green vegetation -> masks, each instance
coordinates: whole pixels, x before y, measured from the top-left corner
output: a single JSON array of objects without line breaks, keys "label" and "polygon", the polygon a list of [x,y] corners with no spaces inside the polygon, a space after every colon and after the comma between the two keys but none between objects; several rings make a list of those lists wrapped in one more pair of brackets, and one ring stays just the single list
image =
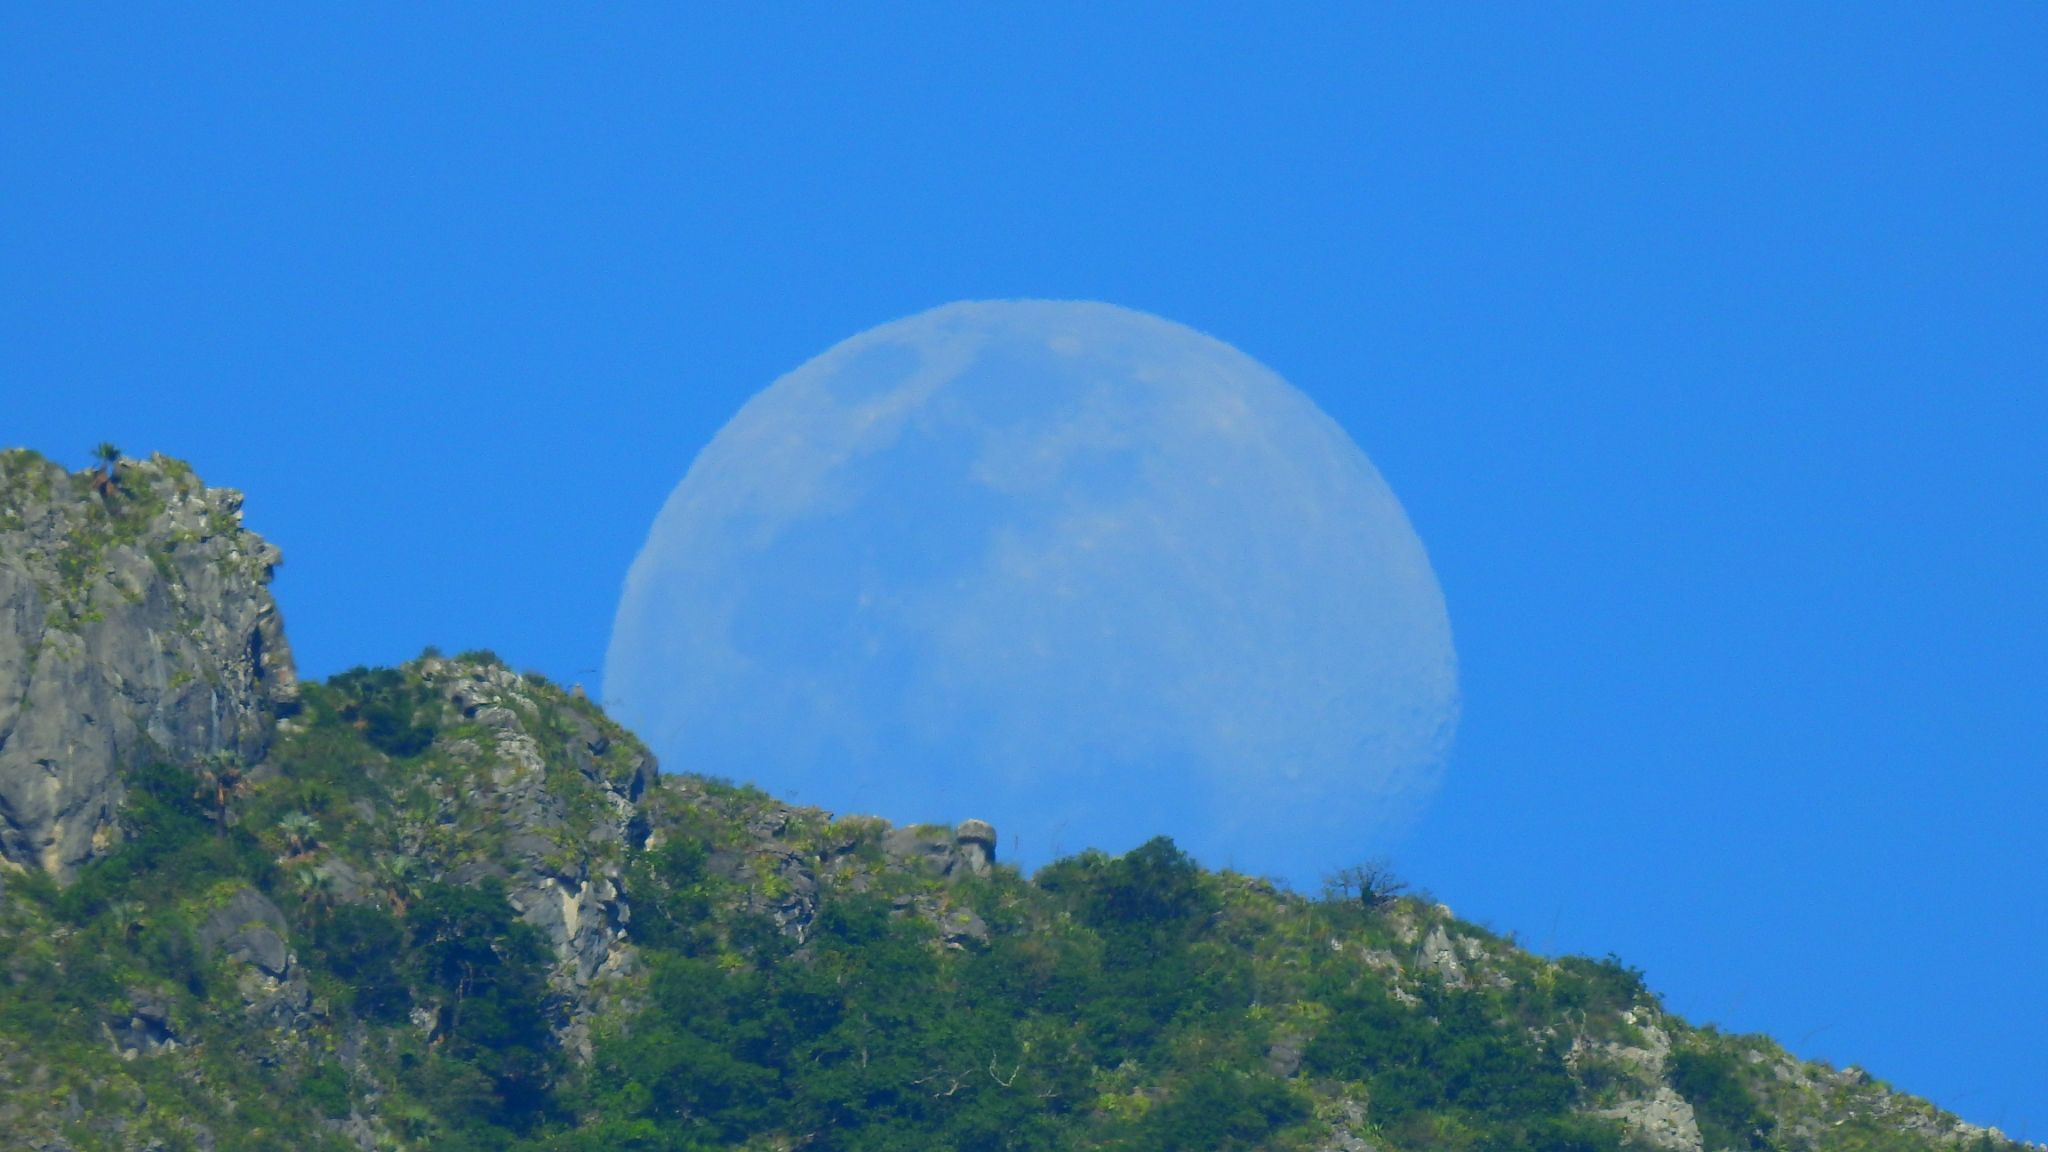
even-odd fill
[{"label": "green vegetation", "polygon": [[[79,1148],[349,1149],[359,1133],[386,1147],[543,1152],[754,1150],[1301,1150],[1369,1146],[1389,1152],[1612,1152],[1643,1147],[1621,1116],[1662,1086],[1689,1101],[1707,1150],[1932,1149],[1944,1117],[1879,1085],[1792,1061],[1766,1041],[1695,1030],[1664,1014],[1639,973],[1614,958],[1539,958],[1410,894],[1382,862],[1339,871],[1320,900],[1200,867],[1169,840],[1060,860],[1030,880],[1007,868],[944,867],[894,846],[885,824],[785,807],[754,788],[688,776],[646,785],[644,750],[587,701],[476,653],[389,669],[356,669],[311,686],[261,767],[216,756],[188,766],[143,762],[128,775],[124,842],[62,890],[39,874],[7,875],[0,891],[0,1113],[18,1128]],[[273,910],[289,947],[265,960]]]},{"label": "green vegetation", "polygon": [[94,485],[104,495],[111,493],[117,474],[117,467],[123,459],[123,455],[118,447],[109,442],[101,442],[94,449],[92,454],[96,464],[94,475]]},{"label": "green vegetation", "polygon": [[[93,604],[96,587],[132,599],[130,589],[102,582],[111,554],[142,539],[167,506],[165,491],[153,480],[167,477],[172,488],[189,482],[189,471],[176,462],[155,458],[140,465],[153,482],[130,484],[127,480],[139,465],[124,458],[115,446],[103,443],[94,450],[95,467],[87,472],[67,473],[35,453],[13,449],[0,455],[0,534],[26,529],[30,517],[52,517],[68,521],[49,558],[45,622],[53,630],[73,630],[105,619],[104,607]],[[51,502],[64,493],[85,498],[62,502],[61,513]]]},{"label": "green vegetation", "polygon": [[1708,1047],[1686,1047],[1673,1052],[1668,1066],[1672,1086],[1692,1104],[1703,1136],[1715,1148],[1768,1149],[1774,1146],[1771,1137],[1775,1122],[1763,1111],[1745,1085],[1740,1066],[1732,1052]]},{"label": "green vegetation", "polygon": [[536,931],[516,919],[507,904],[504,885],[492,879],[472,888],[440,883],[423,890],[408,919],[403,952],[406,989],[413,1005],[431,1006],[436,1042],[430,1057],[405,1070],[424,1098],[438,1101],[451,1129],[436,1141],[442,1147],[500,1148],[505,1131],[527,1131],[549,1111],[558,1055],[551,1042],[545,1011],[547,952]]},{"label": "green vegetation", "polygon": [[322,698],[333,702],[335,717],[360,729],[371,746],[392,757],[410,757],[425,751],[435,737],[438,708],[417,683],[394,670],[357,668],[334,678],[332,695]]}]

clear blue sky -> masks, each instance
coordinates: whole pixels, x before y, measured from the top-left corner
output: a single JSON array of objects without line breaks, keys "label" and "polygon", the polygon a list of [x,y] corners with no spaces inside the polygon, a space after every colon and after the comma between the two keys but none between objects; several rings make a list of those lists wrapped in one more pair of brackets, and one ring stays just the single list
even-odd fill
[{"label": "clear blue sky", "polygon": [[1401,495],[1438,568],[1461,649],[1467,709],[1449,785],[1402,862],[1455,908],[1550,950],[1618,951],[1693,1018],[1777,1034],[1800,1054],[1860,1065],[1980,1121],[2048,1138],[2048,707],[2048,6],[1927,4],[1392,7],[1313,14],[1102,6],[826,6],[741,19],[638,8],[582,19],[538,6],[357,7],[227,14],[122,5],[0,9],[0,438],[83,464],[93,442],[176,453],[250,494],[249,521],[286,550],[280,590],[302,664],[313,673],[479,644],[562,679],[595,681],[620,580],[657,507],[700,447],[748,395],[819,349],[873,324],[961,297],[1103,298],[1213,332],[1285,374],[1349,429]]}]

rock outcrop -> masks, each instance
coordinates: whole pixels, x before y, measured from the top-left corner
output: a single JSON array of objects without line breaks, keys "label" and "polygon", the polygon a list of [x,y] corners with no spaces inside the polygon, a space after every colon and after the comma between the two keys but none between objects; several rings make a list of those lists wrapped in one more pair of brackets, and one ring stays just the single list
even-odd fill
[{"label": "rock outcrop", "polygon": [[251,887],[239,889],[209,915],[196,932],[196,941],[204,955],[226,959],[236,970],[236,985],[249,1016],[270,1026],[290,1032],[302,1028],[313,996],[289,943],[290,930],[282,912],[272,902]]},{"label": "rock outcrop", "polygon": [[[658,775],[653,756],[582,699],[488,659],[426,657],[407,667],[407,677],[428,700],[440,734],[411,773],[414,812],[429,818],[408,826],[402,836],[417,877],[471,885],[491,876],[503,882],[512,908],[542,935],[557,961],[551,976],[557,1029],[566,1049],[587,1056],[589,1023],[605,1004],[605,986],[633,971],[635,955],[626,929],[632,914],[620,878],[628,853],[645,845],[650,831],[642,800]],[[376,871],[375,862],[330,855],[318,864],[341,899],[370,900],[376,897],[359,879]]]},{"label": "rock outcrop", "polygon": [[979,819],[968,819],[952,830],[938,825],[909,825],[889,829],[883,839],[884,852],[890,860],[948,877],[962,874],[985,875],[994,862],[997,835],[993,825]]},{"label": "rock outcrop", "polygon": [[1416,961],[1423,970],[1432,972],[1441,977],[1448,986],[1460,988],[1467,986],[1465,970],[1451,939],[1441,924],[1431,928],[1421,944]]},{"label": "rock outcrop", "polygon": [[1667,1085],[1659,1084],[1644,1098],[1628,1100],[1614,1108],[1601,1113],[1621,1120],[1641,1143],[1673,1152],[1701,1152],[1702,1140],[1692,1105]]},{"label": "rock outcrop", "polygon": [[243,888],[236,892],[201,925],[196,937],[200,948],[208,956],[223,955],[232,960],[251,965],[274,978],[283,979],[292,967],[286,920],[274,904],[252,888]]},{"label": "rock outcrop", "polygon": [[297,699],[296,678],[268,581],[280,558],[276,549],[241,526],[241,494],[204,486],[183,463],[160,456],[120,463],[111,471],[71,472],[31,452],[0,452],[0,861],[70,879],[77,867],[119,843],[123,772],[151,756],[182,764],[254,765],[266,753],[276,715]]},{"label": "rock outcrop", "polygon": [[182,1042],[172,1022],[170,1008],[164,999],[144,989],[129,989],[129,1003],[128,1009],[107,1020],[103,1026],[105,1034],[121,1057],[131,1059],[139,1055],[152,1055],[176,1050]]},{"label": "rock outcrop", "polygon": [[1623,1010],[1620,1021],[1631,1032],[1628,1040],[1599,1041],[1576,1037],[1566,1061],[1581,1073],[1590,1065],[1601,1065],[1606,1072],[1602,1079],[1617,1085],[1621,1099],[1596,1114],[1621,1121],[1640,1144],[1670,1152],[1701,1152],[1703,1140],[1692,1105],[1669,1085],[1667,1067],[1674,1045],[1659,1012],[1642,1005]]}]

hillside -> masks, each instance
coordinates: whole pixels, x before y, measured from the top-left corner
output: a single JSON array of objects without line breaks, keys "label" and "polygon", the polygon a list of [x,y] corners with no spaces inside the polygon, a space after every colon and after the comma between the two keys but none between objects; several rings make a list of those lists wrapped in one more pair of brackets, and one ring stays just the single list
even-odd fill
[{"label": "hillside", "polygon": [[1163,838],[1117,858],[1085,853],[1024,876],[997,858],[990,824],[907,828],[785,804],[748,786],[667,771],[583,694],[474,652],[299,684],[266,583],[277,553],[238,523],[240,500],[163,457],[77,474],[17,451],[0,457],[0,894],[0,1128],[26,1149],[882,1149],[1715,1150],[1996,1150],[2022,1147],[1852,1070],[1798,1061],[1769,1039],[1697,1028],[1671,1014],[1623,961],[1541,957],[1431,901],[1366,882],[1311,897],[1196,864]]}]

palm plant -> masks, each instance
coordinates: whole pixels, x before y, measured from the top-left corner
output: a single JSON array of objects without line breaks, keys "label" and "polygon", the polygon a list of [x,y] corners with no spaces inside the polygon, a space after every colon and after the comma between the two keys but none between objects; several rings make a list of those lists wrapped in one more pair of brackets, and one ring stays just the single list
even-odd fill
[{"label": "palm plant", "polygon": [[416,859],[410,855],[394,854],[380,859],[377,867],[388,902],[394,915],[402,919],[405,915],[411,890],[409,879],[416,869]]},{"label": "palm plant", "polygon": [[297,856],[309,850],[315,843],[314,835],[318,827],[317,821],[307,813],[300,811],[293,811],[278,819],[278,827],[285,837],[288,855]]},{"label": "palm plant", "polygon": [[217,751],[208,755],[201,763],[198,772],[199,786],[194,796],[209,805],[209,813],[223,835],[228,821],[230,800],[239,792],[243,771],[238,757],[233,752]]},{"label": "palm plant", "polygon": [[98,465],[94,474],[94,486],[103,495],[108,494],[112,488],[116,466],[123,457],[120,449],[110,442],[104,441],[95,446],[92,454]]},{"label": "palm plant", "polygon": [[331,909],[336,899],[336,887],[333,874],[324,866],[317,865],[298,872],[295,876],[295,880],[304,901],[310,908],[323,913]]}]

